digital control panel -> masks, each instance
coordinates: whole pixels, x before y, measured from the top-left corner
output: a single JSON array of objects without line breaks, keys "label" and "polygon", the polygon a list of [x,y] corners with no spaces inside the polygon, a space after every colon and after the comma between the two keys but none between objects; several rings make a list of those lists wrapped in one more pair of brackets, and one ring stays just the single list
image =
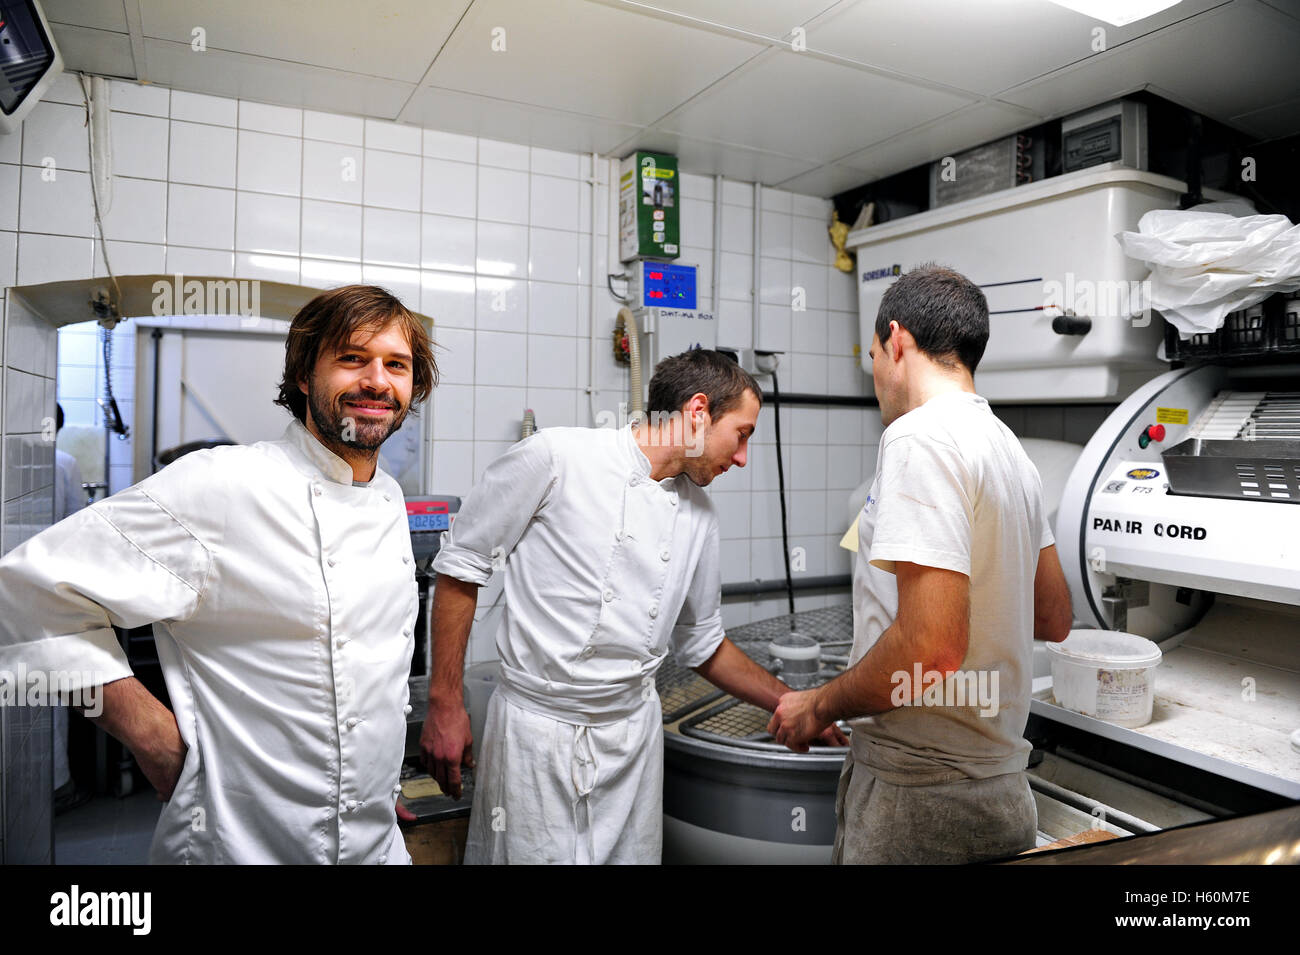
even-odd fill
[{"label": "digital control panel", "polygon": [[697,269],[693,266],[641,260],[638,264],[641,281],[641,295],[639,304],[645,308],[664,308],[693,310],[697,309]]},{"label": "digital control panel", "polygon": [[406,511],[410,533],[431,532],[441,532],[449,529],[451,522],[451,503],[449,499],[429,498],[416,498],[406,499]]}]

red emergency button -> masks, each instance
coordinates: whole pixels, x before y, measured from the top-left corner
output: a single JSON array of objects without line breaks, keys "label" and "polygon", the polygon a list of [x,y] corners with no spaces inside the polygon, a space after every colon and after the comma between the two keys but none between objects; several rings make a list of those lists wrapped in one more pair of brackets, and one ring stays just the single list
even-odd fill
[{"label": "red emergency button", "polygon": [[1161,442],[1165,439],[1166,434],[1165,427],[1160,424],[1147,426],[1140,436],[1138,441],[1140,448],[1145,449],[1152,441]]}]

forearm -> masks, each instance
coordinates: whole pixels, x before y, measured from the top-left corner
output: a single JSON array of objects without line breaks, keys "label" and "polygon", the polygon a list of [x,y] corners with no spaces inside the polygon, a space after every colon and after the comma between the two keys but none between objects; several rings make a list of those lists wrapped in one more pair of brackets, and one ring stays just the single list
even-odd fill
[{"label": "forearm", "polygon": [[947,673],[961,662],[944,649],[933,647],[919,635],[911,634],[897,619],[882,635],[869,652],[851,668],[819,689],[816,710],[818,716],[830,722],[878,714],[897,708],[902,702],[896,689],[900,683],[899,674],[904,674],[911,685],[911,699],[919,696],[924,688],[919,681],[912,681],[918,663],[922,673],[937,671]]},{"label": "forearm", "polygon": [[789,691],[789,687],[755,662],[728,639],[724,638],[718,648],[709,660],[695,668],[696,672],[714,685],[740,699],[770,711],[774,710],[781,695]]},{"label": "forearm", "polygon": [[435,584],[432,613],[432,662],[429,689],[430,703],[463,705],[464,657],[473,622],[477,599],[478,586],[444,574],[438,574]]},{"label": "forearm", "polygon": [[123,744],[141,761],[155,758],[184,748],[175,716],[133,676],[102,685],[102,712],[97,716],[88,716],[94,723]]}]

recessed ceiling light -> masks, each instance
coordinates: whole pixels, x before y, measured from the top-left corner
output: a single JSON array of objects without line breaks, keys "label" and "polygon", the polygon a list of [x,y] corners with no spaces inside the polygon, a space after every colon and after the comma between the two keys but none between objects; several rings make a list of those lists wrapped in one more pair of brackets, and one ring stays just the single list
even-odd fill
[{"label": "recessed ceiling light", "polygon": [[1146,18],[1175,5],[1181,0],[1050,0],[1052,3],[1101,20],[1116,26],[1122,26]]}]

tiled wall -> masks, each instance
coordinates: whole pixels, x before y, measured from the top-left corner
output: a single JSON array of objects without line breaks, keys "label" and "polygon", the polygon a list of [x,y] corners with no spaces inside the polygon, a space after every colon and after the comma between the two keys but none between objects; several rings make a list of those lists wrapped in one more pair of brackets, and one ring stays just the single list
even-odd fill
[{"label": "tiled wall", "polygon": [[0,431],[3,435],[3,512],[0,516],[0,554],[7,552],[52,522],[54,473],[54,378],[55,330],[29,310],[19,295],[8,302],[3,361],[3,414]]},{"label": "tiled wall", "polygon": [[[259,278],[322,287],[360,281],[382,284],[433,319],[443,377],[431,406],[434,440],[429,489],[463,496],[486,465],[517,439],[522,411],[532,407],[540,427],[591,423],[587,382],[591,334],[589,157],[362,119],[112,82],[113,203],[105,221],[108,254],[118,274],[175,273]],[[700,265],[701,298],[712,299],[714,200],[722,209],[719,343],[785,351],[778,373],[783,391],[862,396],[872,392],[854,357],[859,338],[853,276],[836,271],[825,229],[831,204],[825,200],[764,188],[761,198],[758,321],[753,322],[754,190],[750,183],[716,180],[685,171],[682,180],[682,261]],[[94,228],[80,88],[65,76],[16,135],[0,137],[0,287],[105,274]],[[863,408],[788,407],[782,417],[790,540],[806,575],[848,573],[849,554],[835,546],[849,519],[847,497],[874,469],[880,426],[878,412]],[[720,477],[712,489],[721,517],[725,583],[782,576],[773,412],[765,407],[746,468]],[[613,409],[626,394],[628,373],[608,356],[617,303],[608,295],[609,163],[601,159],[597,172],[597,409]],[[103,365],[93,327],[64,331],[59,393],[71,424],[98,424]],[[126,324],[118,333],[114,377],[119,405],[130,420],[133,353]],[[1038,436],[1065,437],[1072,412],[1019,409],[1013,429],[1035,426]],[[723,613],[730,626],[784,611],[782,596],[727,601]],[[800,610],[848,600],[842,593],[799,596]],[[128,460],[118,457],[112,475],[115,490],[129,482]],[[470,661],[492,654],[490,638],[476,633]]]}]

